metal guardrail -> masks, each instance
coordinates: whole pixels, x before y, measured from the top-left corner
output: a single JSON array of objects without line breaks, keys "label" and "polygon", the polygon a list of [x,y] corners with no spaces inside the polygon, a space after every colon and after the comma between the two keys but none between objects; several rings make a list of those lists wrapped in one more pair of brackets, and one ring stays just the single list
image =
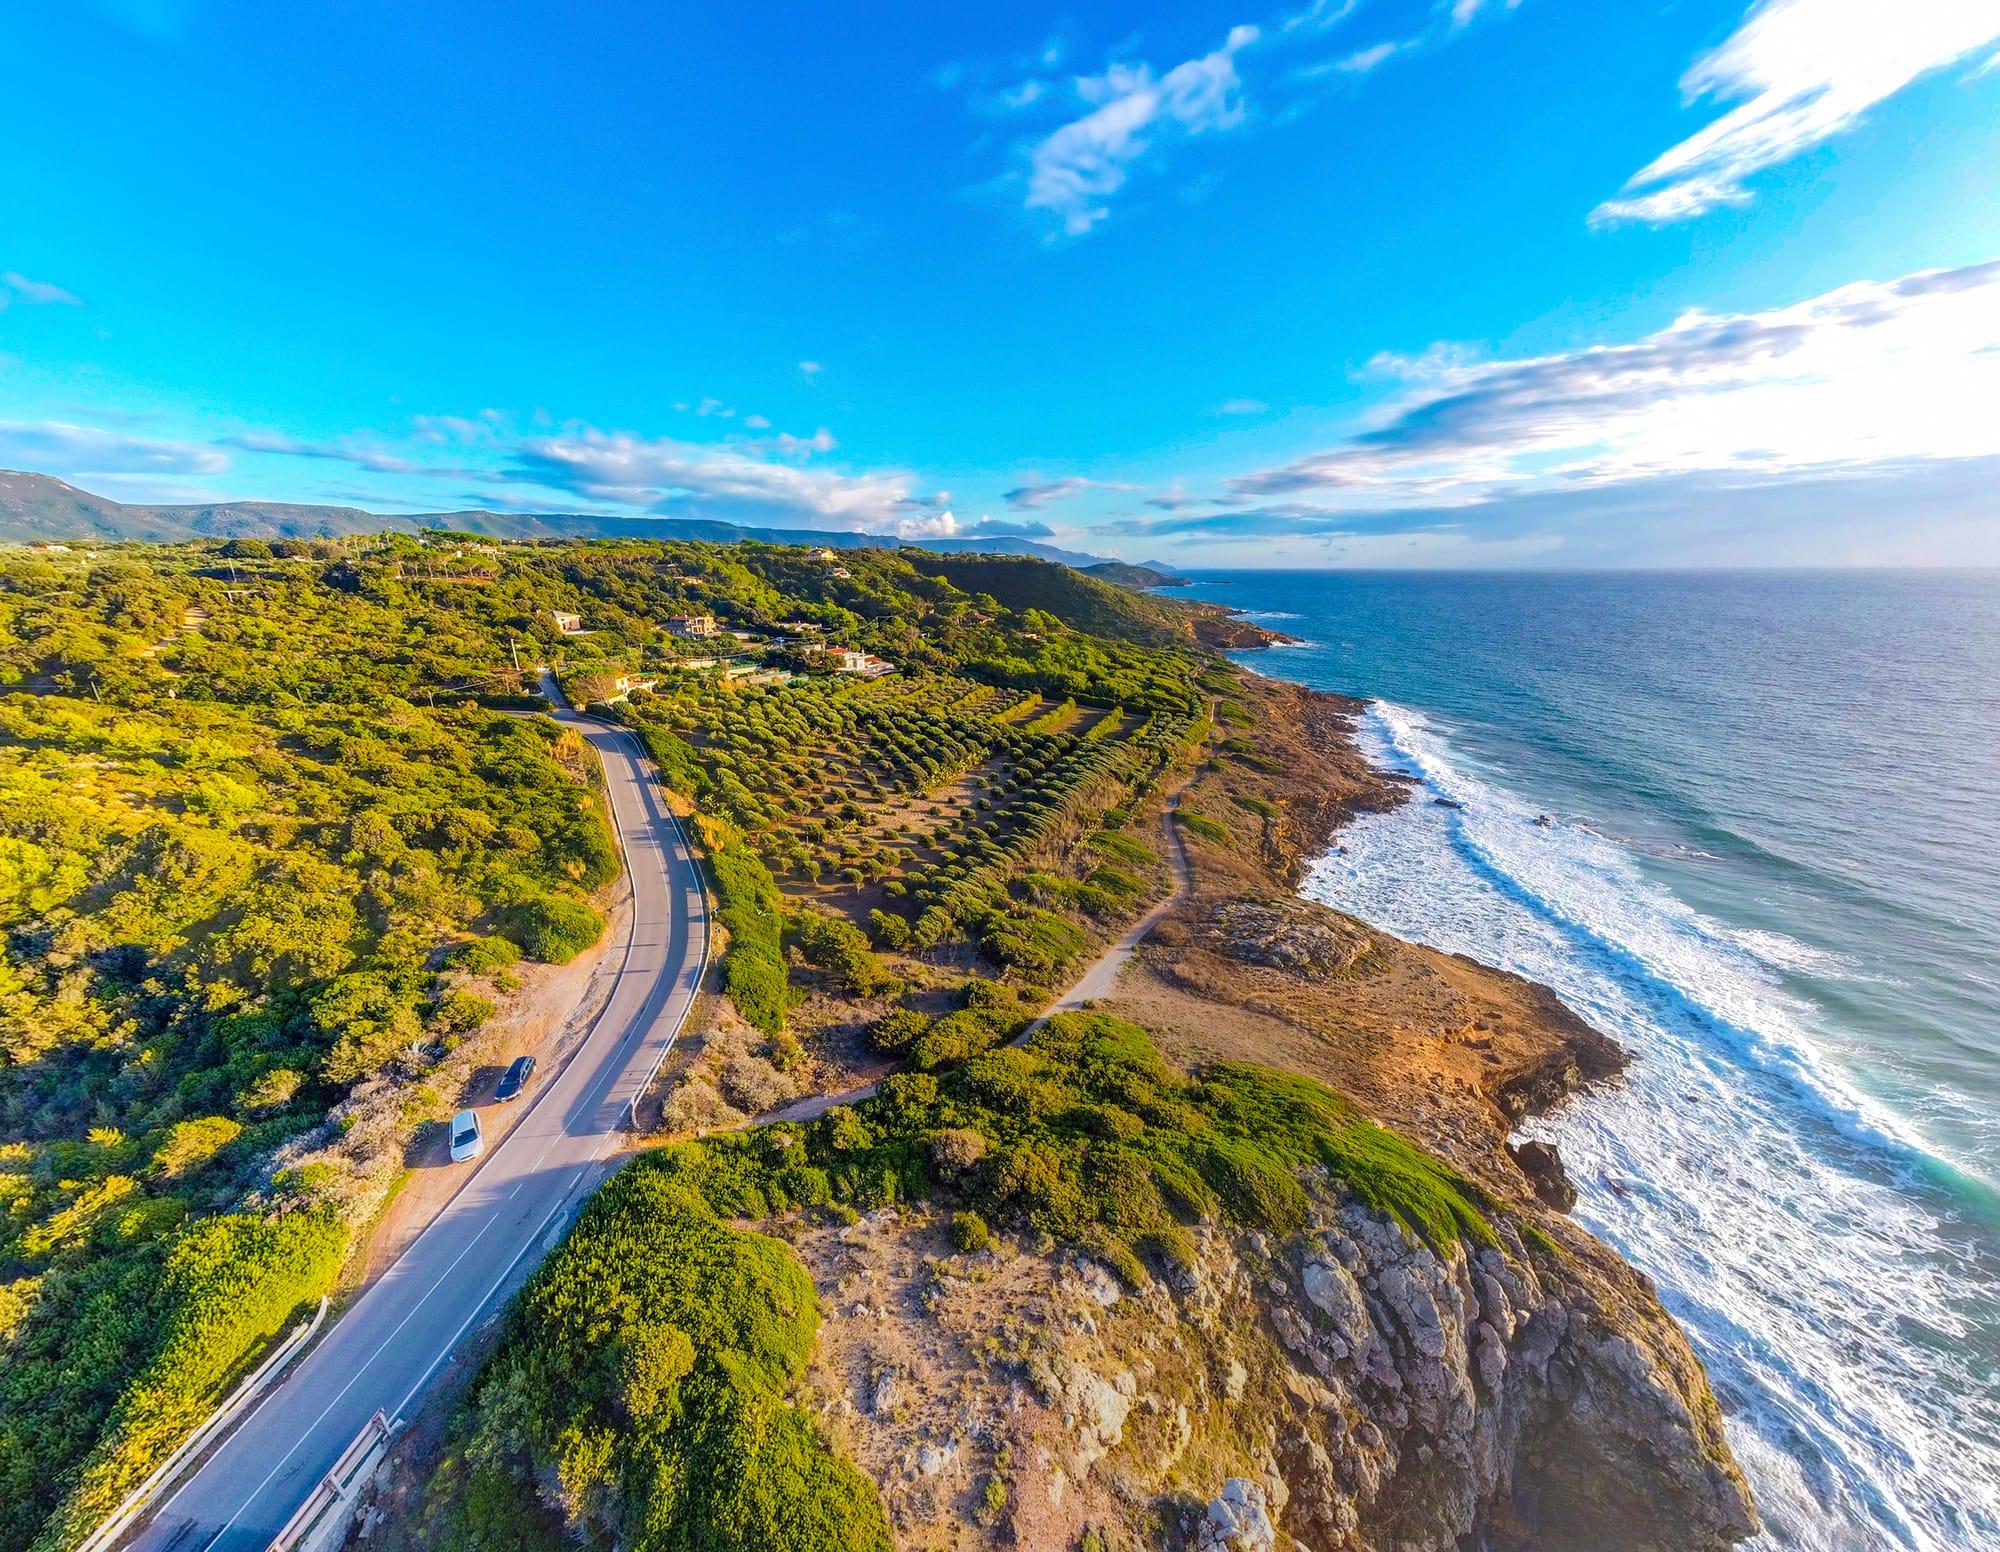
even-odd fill
[{"label": "metal guardrail", "polygon": [[343,1542],[361,1492],[386,1456],[400,1425],[391,1423],[381,1410],[377,1410],[269,1545],[268,1552],[329,1552]]},{"label": "metal guardrail", "polygon": [[320,1328],[330,1304],[323,1296],[311,1321],[289,1333],[227,1399],[122,1501],[120,1505],[74,1548],[72,1552],[106,1552],[151,1504],[153,1499],[179,1475],[180,1471],[240,1414],[298,1354]]}]

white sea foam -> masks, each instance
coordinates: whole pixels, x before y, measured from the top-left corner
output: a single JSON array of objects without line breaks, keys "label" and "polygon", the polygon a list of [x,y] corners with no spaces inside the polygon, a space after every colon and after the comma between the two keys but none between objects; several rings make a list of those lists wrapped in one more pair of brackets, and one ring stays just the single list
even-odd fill
[{"label": "white sea foam", "polygon": [[1730,934],[1736,942],[1758,958],[1780,970],[1801,972],[1829,979],[1853,979],[1858,973],[1854,966],[1843,956],[1800,941],[1786,934],[1766,929],[1737,929]]},{"label": "white sea foam", "polygon": [[1646,880],[1625,848],[1577,823],[1537,823],[1535,811],[1455,758],[1444,738],[1418,714],[1377,702],[1361,723],[1368,752],[1461,807],[1417,803],[1354,823],[1308,878],[1307,892],[1399,934],[1501,965],[1553,986],[1573,1008],[1627,1045],[1636,1059],[1624,1084],[1528,1128],[1559,1143],[1582,1194],[1579,1219],[1654,1276],[1706,1362],[1776,1544],[1816,1552],[1898,1548],[1927,1552],[2000,1547],[2000,1395],[1956,1351],[1975,1324],[2000,1315],[2000,1287],[1971,1265],[1919,1184],[1932,1163],[1911,1128],[1855,1091],[1820,1055],[1811,1007],[1786,991],[1779,976],[1815,951],[1779,934],[1752,936],[1709,919]]}]

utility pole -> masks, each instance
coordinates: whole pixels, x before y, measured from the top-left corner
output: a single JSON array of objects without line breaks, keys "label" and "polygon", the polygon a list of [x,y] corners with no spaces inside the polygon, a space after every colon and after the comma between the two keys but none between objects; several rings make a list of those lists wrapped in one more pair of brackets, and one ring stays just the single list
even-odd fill
[{"label": "utility pole", "polygon": [[509,646],[515,671],[519,673],[521,668],[516,641],[511,636]]}]

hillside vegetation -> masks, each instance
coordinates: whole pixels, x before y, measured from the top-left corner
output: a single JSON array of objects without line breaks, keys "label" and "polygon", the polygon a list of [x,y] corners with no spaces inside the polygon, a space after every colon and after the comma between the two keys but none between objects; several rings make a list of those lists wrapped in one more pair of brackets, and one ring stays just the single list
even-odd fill
[{"label": "hillside vegetation", "polygon": [[1358,1116],[1334,1093],[1308,1080],[1239,1063],[1190,1076],[1166,1065],[1141,1029],[1103,1016],[1068,1014],[1051,1021],[1024,1047],[975,1056],[941,1077],[911,1073],[889,1079],[878,1096],[807,1126],[776,1126],[689,1142],[640,1157],[605,1190],[519,1301],[500,1350],[481,1377],[420,1513],[418,1540],[488,1552],[552,1552],[571,1544],[646,1552],[759,1547],[815,1552],[890,1545],[874,1488],[786,1395],[803,1380],[817,1319],[812,1283],[786,1243],[730,1227],[724,1220],[853,1221],[858,1210],[927,1201],[948,1210],[955,1248],[982,1252],[1003,1232],[1084,1250],[1118,1268],[1130,1288],[1200,1275],[1191,1228],[1215,1221],[1290,1236],[1306,1224],[1309,1186],[1388,1214],[1442,1252],[1462,1240],[1497,1245],[1487,1214],[1500,1211],[1450,1170]]},{"label": "hillside vegetation", "polygon": [[557,1552],[579,1545],[661,1552],[886,1552],[892,1543],[873,1485],[829,1448],[809,1416],[786,1398],[810,1361],[819,1316],[812,1282],[784,1244],[724,1225],[703,1198],[644,1165],[628,1169],[596,1196],[572,1233],[516,1301],[500,1352],[478,1384],[469,1425],[434,1477],[426,1534],[440,1544],[482,1552]]},{"label": "hillside vegetation", "polygon": [[[974,597],[894,552],[851,551],[837,567],[795,548],[624,543],[497,545],[461,535],[0,552],[0,1547],[54,1544],[107,1508],[236,1377],[283,1321],[322,1292],[400,1170],[400,1142],[449,1108],[452,1051],[513,995],[518,958],[564,961],[596,940],[617,862],[586,745],[534,711],[532,667],[546,661],[576,685],[645,674],[660,688],[624,709],[704,813],[710,865],[732,939],[727,988],[754,1024],[776,1034],[799,997],[794,959],[843,995],[885,990],[849,918],[884,905],[908,933],[1053,969],[1080,945],[1019,883],[1089,797],[1145,783],[1199,714],[1199,660],[1116,637],[1082,598],[1076,618]],[[898,663],[899,677],[862,684],[762,649],[793,684],[727,681],[659,625],[689,612],[768,637],[783,620]],[[977,770],[990,785],[897,847],[861,833]],[[215,1245],[240,1247],[230,1279],[194,1275]],[[801,894],[834,908],[819,927],[795,913]],[[586,634],[564,635],[556,611],[583,615]]]}]

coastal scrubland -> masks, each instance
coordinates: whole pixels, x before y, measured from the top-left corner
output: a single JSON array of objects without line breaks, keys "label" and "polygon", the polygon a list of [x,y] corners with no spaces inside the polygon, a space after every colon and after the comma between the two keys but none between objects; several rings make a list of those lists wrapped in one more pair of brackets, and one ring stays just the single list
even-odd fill
[{"label": "coastal scrubland", "polygon": [[[994,916],[1005,868],[1102,764],[1132,771],[1198,708],[1200,663],[1187,652],[1087,634],[1049,615],[973,597],[885,552],[857,552],[839,567],[780,548],[604,543],[506,545],[435,535],[12,551],[0,561],[0,1180],[9,1216],[0,1255],[0,1546],[58,1545],[94,1520],[253,1359],[274,1328],[321,1293],[438,1121],[483,1080],[481,1028],[602,933],[619,866],[586,746],[537,712],[535,668],[546,662],[577,687],[648,673],[670,692],[624,713],[662,744],[690,730],[715,780],[687,782],[709,810],[709,863],[732,930],[731,989],[768,1034],[800,1000],[786,956],[854,970],[870,953],[836,917],[794,917],[745,831],[804,885],[803,836],[762,825],[745,783],[795,713],[863,753],[828,785],[824,893],[853,893],[843,805],[892,797],[917,805],[967,760],[934,714],[944,701],[992,700],[985,717],[956,712],[990,778],[991,833],[926,840],[896,869],[866,857],[862,885],[951,908],[922,929],[938,942],[978,931],[1048,956],[1084,946],[1025,906]],[[659,625],[698,610],[765,639],[736,658],[783,670],[782,621],[903,664],[895,689],[805,671],[794,695],[686,666],[691,649]],[[1115,621],[1158,616],[1160,639],[1194,642],[1189,627],[1146,601],[1085,581]],[[252,1285],[191,1275],[204,1244],[234,1244]],[[1073,703],[1094,687],[1135,709]],[[958,808],[934,805],[933,832],[964,820]]]},{"label": "coastal scrubland", "polygon": [[[695,838],[720,929],[710,983],[626,1166],[543,1265],[458,1390],[405,1438],[366,1523],[382,1548],[1197,1546],[1216,1513],[1260,1515],[1306,1546],[1582,1545],[1606,1523],[1641,1527],[1634,1545],[1723,1546],[1752,1523],[1699,1368],[1645,1285],[1551,1207],[1550,1166],[1506,1151],[1511,1121],[1618,1067],[1619,1053],[1539,988],[1405,945],[1295,897],[1300,870],[1353,814],[1403,797],[1352,748],[1351,704],[1250,677],[1211,650],[1266,639],[1247,624],[1025,559],[625,541],[505,544],[440,532],[344,540],[239,541],[0,557],[0,1178],[9,1210],[0,1279],[0,1550],[71,1543],[347,1268],[440,1118],[490,1080],[491,1037],[617,914],[619,869],[586,745],[540,711],[544,664],[576,701],[636,732]],[[1056,993],[1170,887],[1184,858],[1190,885],[1103,1006],[1035,1024]],[[810,1122],[768,1119],[789,1100],[875,1085]],[[1578,1388],[1611,1398],[1592,1438],[1561,1431]],[[831,672],[843,647],[894,671]]]}]

